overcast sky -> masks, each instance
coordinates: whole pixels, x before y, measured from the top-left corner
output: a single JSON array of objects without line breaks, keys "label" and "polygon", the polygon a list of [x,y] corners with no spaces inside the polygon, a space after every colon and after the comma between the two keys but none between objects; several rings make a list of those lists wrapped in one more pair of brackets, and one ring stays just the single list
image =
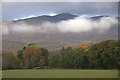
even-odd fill
[{"label": "overcast sky", "polygon": [[35,16],[47,14],[54,14],[65,13],[69,13],[78,15],[83,16],[89,16],[100,15],[104,15],[117,16],[118,14],[118,3],[116,2],[3,2],[2,7],[2,18],[5,20],[10,20],[22,18],[24,17]]}]

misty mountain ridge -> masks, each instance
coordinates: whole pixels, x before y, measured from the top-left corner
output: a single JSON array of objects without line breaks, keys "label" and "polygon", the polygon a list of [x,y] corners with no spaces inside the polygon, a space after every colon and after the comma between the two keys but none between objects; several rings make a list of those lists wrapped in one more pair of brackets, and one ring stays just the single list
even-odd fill
[{"label": "misty mountain ridge", "polygon": [[[41,24],[43,22],[59,22],[60,21],[73,19],[80,16],[68,13],[60,13],[62,14],[58,14],[54,16],[45,15],[34,17],[23,19],[14,20],[11,22],[18,23],[24,22],[31,25]],[[94,20],[98,20],[101,19],[103,17],[110,17],[106,15],[100,15],[98,16],[93,16],[88,18]]]},{"label": "misty mountain ridge", "polygon": [[[4,32],[5,30],[6,34],[3,34],[3,51],[5,51],[7,50],[14,53],[14,54],[25,45],[32,43],[40,45],[48,49],[49,50],[58,50],[62,48],[63,46],[66,47],[70,47],[68,46],[74,47],[82,45],[89,45],[103,40],[114,39],[118,39],[118,27],[116,21],[116,19],[109,16],[97,16],[92,17],[88,18],[80,18],[78,17],[80,16],[67,13],[63,13],[53,16],[44,15],[42,16],[34,17],[26,19],[22,19],[14,21],[3,21],[3,28],[6,28],[2,31]],[[49,23],[43,23],[45,22],[51,22]],[[45,31],[47,33],[45,33],[41,31]],[[57,30],[56,28],[57,25]],[[15,47],[12,46],[14,45]],[[108,19],[106,18],[108,17]],[[23,24],[24,23],[26,24]],[[42,23],[44,24],[41,24]],[[6,46],[7,45],[9,46]]]},{"label": "misty mountain ridge", "polygon": [[24,22],[28,24],[36,24],[37,23],[38,24],[46,21],[51,22],[59,22],[59,21],[72,19],[79,16],[67,13],[62,13],[54,16],[44,15],[30,18],[24,19],[14,20],[13,22],[15,23]]}]

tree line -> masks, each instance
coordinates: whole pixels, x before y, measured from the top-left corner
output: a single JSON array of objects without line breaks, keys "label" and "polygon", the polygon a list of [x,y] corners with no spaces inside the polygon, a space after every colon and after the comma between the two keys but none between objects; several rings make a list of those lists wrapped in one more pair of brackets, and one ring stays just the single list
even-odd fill
[{"label": "tree line", "polygon": [[107,40],[88,46],[79,46],[75,48],[70,47],[64,48],[64,47],[58,52],[54,53],[54,54],[49,52],[47,49],[43,48],[40,46],[34,44],[30,44],[26,47],[22,47],[24,48],[20,50],[19,49],[16,57],[9,53],[3,54],[3,69],[7,69],[30,68],[30,69],[36,67],[42,67],[47,66],[47,68],[56,68],[73,69],[117,69],[119,68],[120,52],[119,53],[120,47],[120,42],[116,40]]}]

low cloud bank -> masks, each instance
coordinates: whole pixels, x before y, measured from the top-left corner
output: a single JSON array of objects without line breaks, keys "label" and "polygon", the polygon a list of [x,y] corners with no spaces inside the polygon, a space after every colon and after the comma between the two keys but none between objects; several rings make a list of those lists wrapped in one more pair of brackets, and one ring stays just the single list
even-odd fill
[{"label": "low cloud bank", "polygon": [[75,33],[85,32],[89,31],[96,30],[99,32],[104,32],[110,29],[110,28],[115,26],[115,24],[116,26],[118,22],[117,18],[113,17],[103,17],[99,20],[94,20],[86,18],[78,17],[73,19],[61,21],[56,23],[46,22],[43,23],[39,26],[35,26],[24,23],[19,24],[15,24],[7,25],[3,23],[3,25],[2,30],[3,34],[9,34],[11,32],[24,33],[28,33],[32,32],[37,33],[42,33],[57,32],[62,32],[66,33],[70,32]]}]

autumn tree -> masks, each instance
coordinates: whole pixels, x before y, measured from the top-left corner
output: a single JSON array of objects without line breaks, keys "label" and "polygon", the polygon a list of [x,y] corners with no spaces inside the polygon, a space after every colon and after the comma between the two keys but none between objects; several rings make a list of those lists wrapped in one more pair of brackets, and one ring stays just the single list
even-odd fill
[{"label": "autumn tree", "polygon": [[24,63],[23,54],[23,50],[18,50],[17,54],[17,58],[23,63]]},{"label": "autumn tree", "polygon": [[98,69],[96,68],[101,69],[113,69],[118,68],[118,59],[120,56],[120,51],[119,53],[120,48],[119,43],[120,45],[120,42],[116,40],[105,40],[107,41],[103,41],[99,43],[97,43],[91,46],[89,50],[89,60],[91,64],[91,68],[95,68]]},{"label": "autumn tree", "polygon": [[56,67],[54,66],[68,69],[87,69],[88,68],[88,64],[89,64],[87,56],[86,56],[88,51],[88,47],[86,46],[80,46],[78,47],[74,49],[73,49],[70,47],[66,48],[62,48],[62,50],[60,52],[62,53],[58,54],[54,54],[49,57],[49,66]]},{"label": "autumn tree", "polygon": [[8,52],[4,52],[2,55],[2,69],[17,69],[21,67],[20,62],[13,54]]},{"label": "autumn tree", "polygon": [[59,54],[51,54],[49,57],[49,66],[52,67],[56,67],[60,68],[61,66],[61,55]]},{"label": "autumn tree", "polygon": [[28,68],[30,68],[40,66],[48,65],[48,53],[49,53],[47,49],[42,48],[41,46],[37,45],[31,43],[31,44],[28,45],[28,47],[24,47],[23,49],[18,51],[17,58],[21,60],[22,62],[23,60],[24,65]]}]

